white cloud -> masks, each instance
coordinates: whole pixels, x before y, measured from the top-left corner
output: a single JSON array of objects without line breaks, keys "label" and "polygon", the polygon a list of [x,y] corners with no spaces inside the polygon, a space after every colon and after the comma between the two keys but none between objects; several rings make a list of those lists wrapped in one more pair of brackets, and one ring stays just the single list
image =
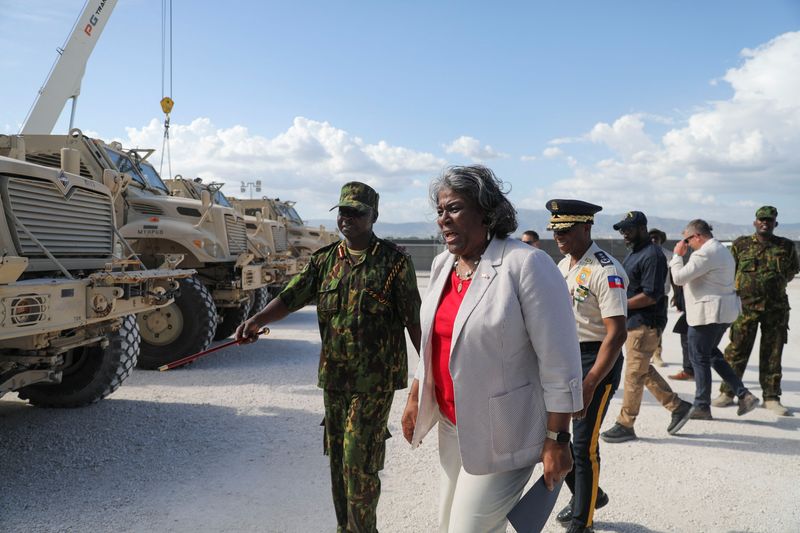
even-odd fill
[{"label": "white cloud", "polygon": [[520,158],[520,160],[524,162],[528,162],[537,160],[537,156],[531,155],[522,155]]},{"label": "white cloud", "polygon": [[[439,172],[447,162],[431,154],[391,145],[385,141],[370,143],[328,123],[297,117],[286,131],[271,138],[254,135],[245,127],[216,128],[208,118],[197,118],[189,124],[172,124],[170,128],[172,170],[188,178],[197,176],[227,183],[224,192],[239,194],[239,182],[260,179],[265,183],[265,194],[303,201],[303,216],[311,218],[325,216],[341,185],[350,180],[364,181],[375,187],[384,196],[401,191],[425,189],[429,177]],[[123,145],[161,148],[163,132],[161,122],[155,119],[142,128],[126,128],[127,139],[122,139]],[[158,167],[159,154],[153,156]]]},{"label": "white cloud", "polygon": [[[584,137],[608,148],[613,157],[595,161],[576,159],[572,177],[555,183],[552,189],[554,195],[569,193],[603,203],[606,212],[621,212],[631,208],[654,209],[665,216],[689,217],[702,216],[706,217],[721,216],[728,219],[752,215],[751,205],[738,204],[732,196],[752,198],[754,203],[786,204],[786,198],[800,198],[800,181],[796,178],[800,163],[800,75],[800,31],[781,35],[758,48],[742,50],[742,64],[726,72],[722,80],[732,86],[733,94],[729,100],[709,102],[660,137],[648,132],[648,123],[670,124],[670,119],[640,113],[621,116],[612,123],[597,123]],[[561,155],[552,145],[543,152],[547,156]],[[567,139],[554,139],[550,145],[566,144]]]},{"label": "white cloud", "polygon": [[556,138],[549,141],[548,144],[557,146],[558,145],[567,144],[571,144],[586,141],[585,137],[581,136],[579,137],[570,137]]},{"label": "white cloud", "polygon": [[490,159],[507,158],[508,154],[497,151],[489,145],[481,145],[479,140],[469,136],[461,136],[450,143],[444,146],[445,152],[449,154],[460,154],[465,156],[476,162],[482,162]]},{"label": "white cloud", "polygon": [[611,125],[604,123],[597,123],[587,136],[592,142],[604,144],[616,152],[624,156],[629,157],[639,152],[647,150],[652,150],[656,147],[645,132],[642,116],[633,114],[622,116]]},{"label": "white cloud", "polygon": [[543,150],[542,155],[547,158],[555,158],[563,155],[564,154],[563,150],[557,147],[548,147]]},{"label": "white cloud", "polygon": [[543,209],[546,202],[552,198],[550,191],[543,188],[537,188],[532,191],[524,198],[515,203],[516,208],[539,210]]}]

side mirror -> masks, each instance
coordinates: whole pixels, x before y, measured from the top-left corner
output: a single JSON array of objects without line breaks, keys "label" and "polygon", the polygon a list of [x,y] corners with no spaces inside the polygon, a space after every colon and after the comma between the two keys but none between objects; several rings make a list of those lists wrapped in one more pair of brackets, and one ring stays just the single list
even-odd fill
[{"label": "side mirror", "polygon": [[212,203],[212,198],[210,192],[207,190],[201,190],[201,201],[203,210],[206,211],[211,207]]},{"label": "side mirror", "polygon": [[120,173],[111,169],[104,169],[102,177],[103,184],[109,189],[113,197],[115,197],[123,191],[131,179],[125,174],[120,175]]}]

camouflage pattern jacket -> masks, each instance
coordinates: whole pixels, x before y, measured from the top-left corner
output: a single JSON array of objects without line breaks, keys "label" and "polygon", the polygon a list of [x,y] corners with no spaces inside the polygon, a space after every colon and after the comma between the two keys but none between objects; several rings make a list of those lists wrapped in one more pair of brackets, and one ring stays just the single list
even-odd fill
[{"label": "camouflage pattern jacket", "polygon": [[756,310],[763,310],[767,308],[789,308],[786,288],[788,283],[800,270],[800,264],[795,246],[791,240],[773,235],[767,242],[760,242],[755,235],[738,237],[730,249],[736,261],[735,287],[744,307]]},{"label": "camouflage pattern jacket", "polygon": [[358,392],[382,392],[405,388],[407,384],[407,354],[404,327],[419,324],[420,296],[417,287],[415,270],[409,257],[392,243],[378,238],[373,234],[365,255],[350,257],[344,240],[325,246],[313,254],[307,267],[290,281],[279,297],[292,312],[316,300],[319,327],[322,343],[319,368],[318,386],[325,389]]}]

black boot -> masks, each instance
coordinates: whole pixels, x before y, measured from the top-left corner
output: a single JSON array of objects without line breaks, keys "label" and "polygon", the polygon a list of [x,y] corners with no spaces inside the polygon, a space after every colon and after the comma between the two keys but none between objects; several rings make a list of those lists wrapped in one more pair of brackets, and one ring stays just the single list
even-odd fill
[{"label": "black boot", "polygon": [[[556,520],[563,525],[568,526],[572,520],[573,514],[574,494],[568,504],[556,515]],[[608,495],[598,487],[598,494],[595,505],[595,509],[601,508],[608,504],[609,500]]]}]

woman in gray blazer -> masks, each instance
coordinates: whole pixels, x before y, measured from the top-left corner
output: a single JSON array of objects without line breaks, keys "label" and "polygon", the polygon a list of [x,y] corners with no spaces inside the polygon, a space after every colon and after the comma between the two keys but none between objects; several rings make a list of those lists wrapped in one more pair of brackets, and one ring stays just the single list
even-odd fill
[{"label": "woman in gray blazer", "polygon": [[404,436],[415,448],[437,422],[441,476],[439,521],[441,532],[505,532],[506,515],[518,501],[536,463],[543,462],[545,482],[550,489],[572,469],[568,432],[571,414],[582,410],[581,363],[574,318],[566,285],[552,259],[543,252],[507,236],[517,228],[516,212],[502,191],[502,184],[487,167],[450,167],[431,184],[431,195],[447,250],[434,259],[428,289],[421,308],[423,350],[402,419]]}]

